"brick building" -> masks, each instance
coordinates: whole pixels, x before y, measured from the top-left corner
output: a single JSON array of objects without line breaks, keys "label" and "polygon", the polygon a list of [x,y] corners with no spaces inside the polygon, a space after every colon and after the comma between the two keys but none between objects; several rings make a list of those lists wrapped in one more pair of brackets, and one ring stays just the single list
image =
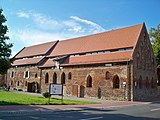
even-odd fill
[{"label": "brick building", "polygon": [[90,97],[102,99],[113,100],[143,100],[149,97],[154,97],[158,95],[157,77],[156,70],[156,63],[153,52],[152,48],[146,28],[145,24],[143,23],[137,25],[119,29],[101,33],[91,35],[67,40],[50,42],[46,43],[23,48],[23,49],[16,54],[13,58],[12,68],[9,69],[7,75],[7,81],[10,85],[12,89],[21,90],[31,92],[40,92],[42,93],[48,91],[50,83],[62,83],[64,87],[64,95],[82,97]]},{"label": "brick building", "polygon": [[1,75],[0,73],[0,87],[5,85],[5,75]]}]

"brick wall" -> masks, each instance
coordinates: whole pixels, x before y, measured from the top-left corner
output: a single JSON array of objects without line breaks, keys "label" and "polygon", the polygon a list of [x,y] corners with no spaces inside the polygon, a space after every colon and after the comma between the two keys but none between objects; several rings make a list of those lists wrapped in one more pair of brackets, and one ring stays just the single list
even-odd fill
[{"label": "brick wall", "polygon": [[0,86],[3,86],[5,83],[4,76],[2,75],[0,75]]},{"label": "brick wall", "polygon": [[133,56],[133,86],[134,96],[134,100],[144,100],[152,97],[156,97],[158,95],[157,80],[156,62],[153,52],[151,44],[149,39],[148,34],[145,27],[144,26],[141,33],[136,47]]},{"label": "brick wall", "polygon": [[[92,97],[99,98],[111,100],[115,99],[118,100],[123,100],[128,98],[124,96],[128,94],[127,93],[123,87],[123,82],[127,82],[127,67],[125,66],[113,66],[111,67],[96,67],[78,68],[64,68],[60,70],[51,70],[53,69],[43,70],[42,73],[43,73],[42,80],[42,91],[48,91],[49,83],[45,84],[45,74],[48,73],[49,73],[49,79],[50,83],[53,83],[53,77],[54,71],[57,75],[57,83],[61,83],[61,76],[64,71],[66,80],[65,78],[64,93],[66,95],[72,96],[71,95],[79,97],[83,97],[82,93],[83,95],[84,93],[84,97]],[[113,88],[113,80],[116,74],[118,76],[120,80],[120,87],[119,89]],[[92,87],[87,87],[87,77],[90,76],[91,76],[92,80]],[[106,79],[106,72],[109,71],[109,79]],[[68,76],[70,72],[71,74],[71,79],[68,79]]]}]

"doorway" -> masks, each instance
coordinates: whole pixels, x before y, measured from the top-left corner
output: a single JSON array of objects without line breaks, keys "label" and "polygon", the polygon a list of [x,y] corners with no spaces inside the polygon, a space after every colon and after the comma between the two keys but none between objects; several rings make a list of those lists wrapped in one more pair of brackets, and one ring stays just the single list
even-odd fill
[{"label": "doorway", "polygon": [[28,83],[27,88],[27,92],[35,92],[35,83],[33,81],[32,83]]},{"label": "doorway", "polygon": [[74,96],[78,97],[78,85],[72,85],[72,96]]},{"label": "doorway", "polygon": [[84,98],[85,94],[85,87],[84,86],[80,86],[80,97],[83,98]]},{"label": "doorway", "polygon": [[98,99],[102,98],[101,97],[101,88],[98,88]]}]

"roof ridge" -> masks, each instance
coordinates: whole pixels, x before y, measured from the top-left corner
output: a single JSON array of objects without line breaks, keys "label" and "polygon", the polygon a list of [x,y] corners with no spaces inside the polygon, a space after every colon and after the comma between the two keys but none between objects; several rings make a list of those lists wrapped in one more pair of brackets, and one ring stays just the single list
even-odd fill
[{"label": "roof ridge", "polygon": [[90,37],[91,36],[98,35],[111,32],[124,29],[129,29],[127,28],[138,26],[142,24],[143,23],[134,25],[131,26],[123,27],[115,29],[114,29],[107,31],[96,33],[88,35],[81,36],[77,37],[69,38],[70,39],[59,40],[59,42],[62,42],[69,41],[81,38]]},{"label": "roof ridge", "polygon": [[58,42],[60,40],[55,40],[57,41],[53,41],[42,43],[34,45],[32,45],[24,48],[28,48],[37,46],[46,44]]}]

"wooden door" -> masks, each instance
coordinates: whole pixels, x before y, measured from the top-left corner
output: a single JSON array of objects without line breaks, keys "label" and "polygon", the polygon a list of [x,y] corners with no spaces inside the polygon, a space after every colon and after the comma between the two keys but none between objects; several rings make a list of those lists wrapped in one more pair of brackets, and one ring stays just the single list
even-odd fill
[{"label": "wooden door", "polygon": [[72,85],[72,96],[74,96],[78,97],[78,85]]}]

